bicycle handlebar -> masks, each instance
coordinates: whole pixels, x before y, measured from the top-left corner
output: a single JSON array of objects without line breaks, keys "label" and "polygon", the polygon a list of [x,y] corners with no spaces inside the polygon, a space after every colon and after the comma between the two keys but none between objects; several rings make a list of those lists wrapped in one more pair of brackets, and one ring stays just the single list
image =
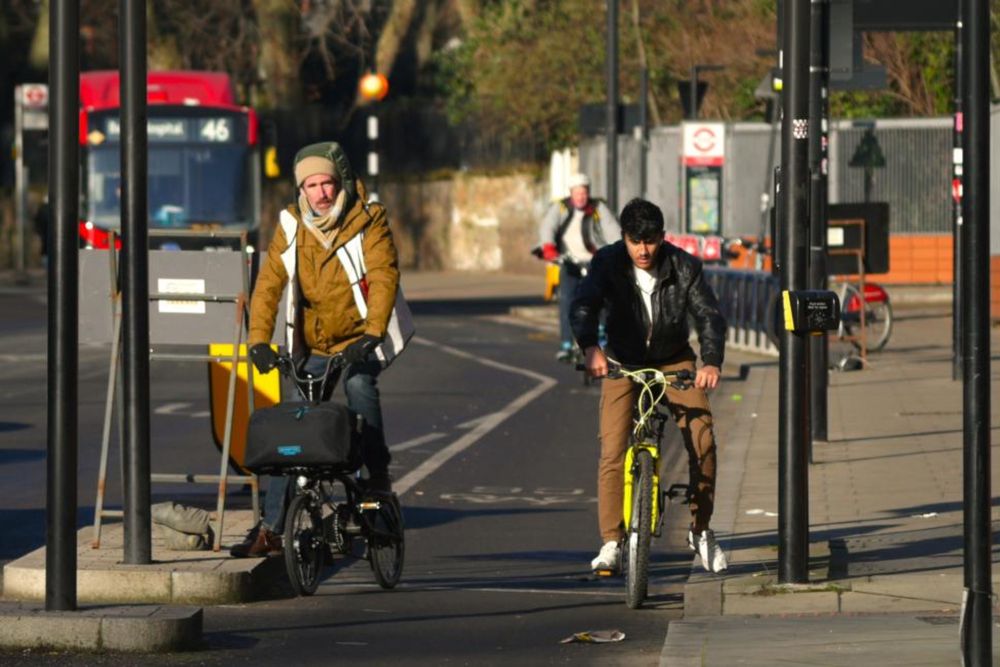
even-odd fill
[{"label": "bicycle handlebar", "polygon": [[307,373],[300,374],[290,354],[278,354],[276,360],[276,365],[282,375],[293,380],[302,397],[307,400],[315,400],[317,385],[320,391],[318,397],[322,397],[325,392],[326,383],[332,371],[340,369],[347,365],[346,359],[343,353],[337,353],[327,359],[326,366],[321,376],[317,376]]},{"label": "bicycle handlebar", "polygon": [[[694,381],[695,374],[686,368],[674,371],[661,371],[657,369],[640,366],[630,366],[613,362],[608,365],[610,366],[606,377],[610,379],[619,379],[627,377],[638,383],[643,383],[642,376],[650,375],[655,383],[661,376],[664,383],[678,389],[688,389]],[[584,363],[577,363],[576,370],[585,372],[589,371]]]}]

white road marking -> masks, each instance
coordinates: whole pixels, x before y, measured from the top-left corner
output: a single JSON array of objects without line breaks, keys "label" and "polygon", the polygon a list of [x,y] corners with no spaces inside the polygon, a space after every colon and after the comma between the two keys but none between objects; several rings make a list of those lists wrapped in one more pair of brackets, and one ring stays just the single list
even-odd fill
[{"label": "white road marking", "polygon": [[400,496],[422,481],[452,458],[474,444],[508,418],[529,404],[558,383],[556,379],[530,370],[516,367],[480,357],[458,349],[415,336],[412,342],[435,348],[448,354],[506,372],[522,375],[538,382],[535,387],[516,398],[499,411],[487,416],[468,433],[437,452],[393,484],[395,492]]},{"label": "white road marking", "polygon": [[0,362],[7,364],[23,362],[39,362],[46,361],[48,358],[47,354],[41,353],[30,353],[26,354],[0,354]]},{"label": "white road marking", "polygon": [[434,432],[421,436],[396,444],[389,446],[390,451],[395,452],[403,451],[446,437],[446,433],[437,432]]},{"label": "white road marking", "polygon": [[470,429],[476,427],[484,421],[492,416],[491,414],[487,414],[470,420],[456,426],[456,428],[465,429]]},{"label": "white road marking", "polygon": [[155,409],[153,413],[163,415],[169,415],[184,414],[178,411],[189,408],[192,404],[188,402],[176,402],[174,403],[167,403]]}]

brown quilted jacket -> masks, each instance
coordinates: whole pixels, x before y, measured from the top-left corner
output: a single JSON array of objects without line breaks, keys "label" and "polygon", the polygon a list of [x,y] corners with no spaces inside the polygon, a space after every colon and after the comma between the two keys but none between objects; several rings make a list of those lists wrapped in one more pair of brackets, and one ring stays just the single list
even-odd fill
[{"label": "brown quilted jacket", "polygon": [[[398,260],[384,207],[377,203],[362,204],[367,197],[362,183],[357,181],[357,197],[342,221],[342,228],[330,249],[325,249],[301,222],[298,206],[293,204],[287,210],[297,218],[297,270],[301,296],[299,300],[301,333],[307,349],[324,354],[332,354],[340,351],[364,334],[384,337],[394,303],[399,281]],[[250,346],[271,340],[280,301],[289,277],[280,256],[289,244],[279,224],[260,269],[252,295],[248,342]],[[368,314],[363,320],[356,305],[348,277],[336,255],[337,249],[361,231],[364,231],[363,251],[367,270],[368,294]]]}]

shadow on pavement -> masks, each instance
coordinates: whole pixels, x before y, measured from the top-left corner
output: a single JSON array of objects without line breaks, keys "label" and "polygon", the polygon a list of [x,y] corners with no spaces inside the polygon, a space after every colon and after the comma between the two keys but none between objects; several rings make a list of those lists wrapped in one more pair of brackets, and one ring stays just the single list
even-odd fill
[{"label": "shadow on pavement", "polygon": [[[963,552],[964,540],[962,523],[944,526],[876,535],[842,537],[830,541],[830,578],[834,579],[905,573],[914,573],[951,568],[961,572],[963,565]],[[997,554],[1000,550],[996,543],[1000,522],[995,521],[992,525],[994,547],[992,553]]]},{"label": "shadow on pavement", "polygon": [[404,505],[403,511],[406,530],[428,528],[446,524],[470,518],[478,518],[494,516],[507,516],[533,514],[543,514],[572,512],[580,510],[562,509],[520,508],[496,509],[464,510],[446,508],[424,507],[408,507]]}]

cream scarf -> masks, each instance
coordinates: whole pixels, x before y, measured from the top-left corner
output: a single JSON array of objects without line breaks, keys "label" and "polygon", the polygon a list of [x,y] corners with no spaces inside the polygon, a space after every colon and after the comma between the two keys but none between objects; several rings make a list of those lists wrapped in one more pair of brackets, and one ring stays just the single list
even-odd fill
[{"label": "cream scarf", "polygon": [[330,249],[340,229],[339,224],[347,193],[342,189],[337,194],[334,204],[325,215],[319,216],[312,209],[305,194],[300,194],[299,201],[299,209],[302,214],[302,220],[306,227],[326,249]]}]

